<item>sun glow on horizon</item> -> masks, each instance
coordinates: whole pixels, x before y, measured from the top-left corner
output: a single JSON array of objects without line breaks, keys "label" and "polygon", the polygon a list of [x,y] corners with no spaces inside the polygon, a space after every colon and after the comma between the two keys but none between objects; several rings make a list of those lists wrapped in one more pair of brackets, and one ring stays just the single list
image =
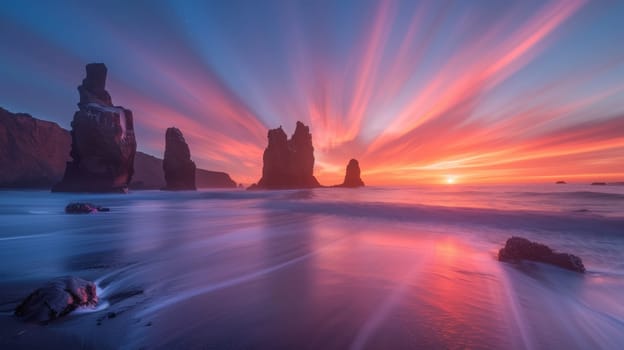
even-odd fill
[{"label": "sun glow on horizon", "polygon": [[[75,87],[83,77],[83,66],[95,57],[108,65],[107,89],[117,105],[132,109],[139,150],[162,158],[164,147],[164,129],[174,125],[183,132],[198,168],[227,172],[238,183],[252,184],[261,177],[268,130],[282,125],[290,137],[298,120],[310,127],[315,151],[315,176],[324,185],[342,183],[349,158],[358,159],[366,185],[462,184],[551,182],[563,179],[581,182],[624,182],[624,55],[624,46],[611,44],[624,35],[624,4],[571,0],[496,2],[452,2],[399,0],[318,2],[269,0],[248,3],[242,17],[240,8],[227,2],[154,4],[155,16],[135,6],[125,10],[137,20],[115,22],[86,20],[94,18],[118,18],[117,8],[96,4],[60,12],[56,3],[41,2],[38,6],[0,4],[0,22],[8,27],[0,32],[6,70],[13,72],[0,80],[0,106],[42,118],[49,117],[68,129],[77,96]],[[53,69],[46,69],[35,60],[22,57],[55,57]],[[23,77],[37,77],[32,85]]]}]

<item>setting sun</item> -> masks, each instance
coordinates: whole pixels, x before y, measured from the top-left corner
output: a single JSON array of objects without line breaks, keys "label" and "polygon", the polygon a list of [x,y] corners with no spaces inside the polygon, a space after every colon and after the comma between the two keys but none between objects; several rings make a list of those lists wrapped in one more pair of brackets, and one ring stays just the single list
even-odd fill
[{"label": "setting sun", "polygon": [[456,177],[451,175],[450,175],[446,177],[445,182],[448,184],[452,184],[456,183]]}]

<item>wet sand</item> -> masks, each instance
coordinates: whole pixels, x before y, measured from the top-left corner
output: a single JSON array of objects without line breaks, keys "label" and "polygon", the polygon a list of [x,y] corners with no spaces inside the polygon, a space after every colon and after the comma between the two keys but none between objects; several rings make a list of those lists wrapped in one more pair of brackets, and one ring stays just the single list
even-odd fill
[{"label": "wet sand", "polygon": [[[9,349],[56,348],[134,349],[210,348],[219,349],[265,348],[358,349],[466,348],[616,348],[624,342],[624,308],[620,292],[624,286],[621,236],[568,234],[551,228],[501,229],[501,224],[470,220],[447,223],[424,218],[368,217],[345,207],[344,213],[318,213],[300,208],[302,200],[317,206],[315,197],[289,198],[247,197],[223,200],[200,194],[168,194],[148,192],[129,196],[84,196],[113,210],[103,215],[67,216],[58,210],[67,201],[77,197],[42,194],[0,205],[2,220],[0,288],[0,347]],[[77,313],[45,326],[21,323],[9,314],[21,299],[48,279],[61,275],[74,275],[97,282],[101,295],[100,309]],[[566,251],[575,246],[589,271],[582,275],[539,264],[527,263],[516,266],[497,262],[496,252],[512,234],[520,234]],[[606,227],[612,229],[619,222],[611,220]]]}]

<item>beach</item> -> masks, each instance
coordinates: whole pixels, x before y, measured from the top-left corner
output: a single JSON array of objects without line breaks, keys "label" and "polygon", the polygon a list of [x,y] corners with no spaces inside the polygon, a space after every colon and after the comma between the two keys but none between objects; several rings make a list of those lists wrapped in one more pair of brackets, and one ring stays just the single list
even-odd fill
[{"label": "beach", "polygon": [[[557,185],[380,187],[273,191],[218,190],[191,192],[135,191],[126,195],[78,194],[52,194],[46,191],[0,191],[0,338],[1,349],[35,348],[156,349],[190,348],[229,349],[263,348],[356,349],[471,348],[528,349],[567,348],[571,349],[616,348],[624,343],[624,186]],[[13,308],[34,289],[54,277],[72,275],[97,282],[100,301],[97,308],[80,310],[47,325],[26,324],[12,316]],[[511,236],[521,236],[582,257],[587,273],[581,274],[538,263],[509,264],[497,261],[497,252]],[[111,212],[69,216],[62,211],[67,202],[86,201],[110,208]]]}]

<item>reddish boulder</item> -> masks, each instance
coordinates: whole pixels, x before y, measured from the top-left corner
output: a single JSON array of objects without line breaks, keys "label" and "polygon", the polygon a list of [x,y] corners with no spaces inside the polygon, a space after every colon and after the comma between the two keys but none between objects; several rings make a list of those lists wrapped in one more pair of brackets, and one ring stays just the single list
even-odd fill
[{"label": "reddish boulder", "polygon": [[166,130],[166,143],[163,163],[163,167],[166,184],[165,190],[196,190],[196,178],[195,180],[196,165],[191,159],[189,148],[180,130],[173,127]]},{"label": "reddish boulder", "polygon": [[79,109],[74,115],[71,134],[72,138],[72,148],[70,154],[73,160],[67,163],[63,179],[52,190],[56,192],[126,192],[134,171],[133,165],[137,147],[134,132],[132,112],[125,108],[113,105],[111,98],[105,88],[107,70],[105,65],[101,63],[93,63],[86,66],[86,77],[78,88],[80,96]]},{"label": "reddish boulder", "polygon": [[574,255],[565,253],[557,253],[547,246],[542,244],[536,243],[520,237],[512,237],[508,239],[504,248],[500,249],[498,256],[499,261],[510,262],[517,262],[521,260],[527,260],[545,263],[581,273],[585,273],[585,268],[580,258]]},{"label": "reddish boulder", "polygon": [[313,174],[314,162],[314,149],[312,143],[312,137],[307,126],[300,122],[297,122],[295,131],[289,141],[286,134],[281,127],[276,129],[269,130],[268,135],[268,145],[263,154],[263,173],[261,178],[257,185],[253,185],[250,189],[287,189],[320,187],[319,183]]},{"label": "reddish boulder", "polygon": [[38,322],[45,323],[56,319],[65,316],[79,307],[93,307],[97,305],[98,301],[95,283],[80,278],[67,276],[55,279],[47,283],[30,294],[15,310],[14,314],[23,320],[29,322]]}]

